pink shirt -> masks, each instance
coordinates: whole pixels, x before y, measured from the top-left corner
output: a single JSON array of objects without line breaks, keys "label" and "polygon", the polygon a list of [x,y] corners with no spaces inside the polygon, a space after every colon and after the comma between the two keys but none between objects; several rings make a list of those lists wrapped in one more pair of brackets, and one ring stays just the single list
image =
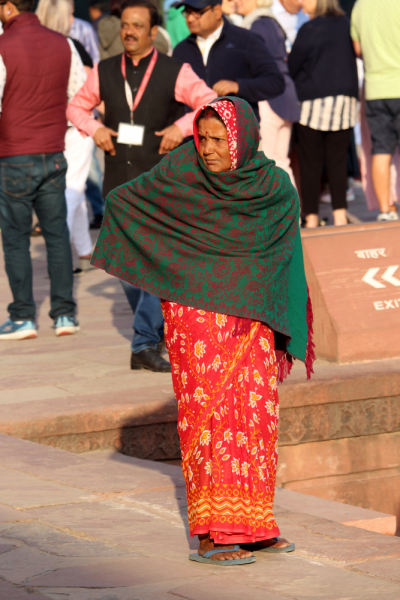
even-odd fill
[{"label": "pink shirt", "polygon": [[[184,63],[182,66],[177,78],[175,88],[175,97],[176,101],[187,105],[194,110],[186,114],[175,122],[179,128],[184,137],[193,135],[193,121],[197,110],[217,97],[217,94],[207,86],[205,82],[196,75],[188,63]],[[76,94],[69,103],[67,110],[67,117],[75,126],[79,131],[92,137],[97,129],[104,126],[92,117],[92,110],[101,103],[98,69],[98,65],[95,64],[85,83]],[[134,64],[138,64],[136,60]]]}]

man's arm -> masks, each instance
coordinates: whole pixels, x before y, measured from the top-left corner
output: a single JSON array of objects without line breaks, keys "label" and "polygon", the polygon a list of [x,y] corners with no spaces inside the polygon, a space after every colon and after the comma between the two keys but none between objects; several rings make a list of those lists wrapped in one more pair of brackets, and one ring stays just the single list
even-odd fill
[{"label": "man's arm", "polygon": [[2,100],[4,92],[4,89],[6,81],[6,68],[2,57],[0,54],[0,114],[1,116],[2,108]]},{"label": "man's arm", "polygon": [[100,60],[99,44],[96,32],[92,25],[88,24],[87,31],[86,30],[88,42],[87,43],[89,48],[87,50],[93,61],[96,65]]},{"label": "man's arm", "polygon": [[84,133],[92,137],[101,124],[93,118],[92,112],[95,107],[99,105],[101,101],[100,97],[99,86],[98,68],[96,64],[84,83],[70,101],[67,110],[67,117],[79,131]]},{"label": "man's arm", "polygon": [[176,101],[185,104],[194,109],[192,112],[186,114],[175,122],[173,125],[155,134],[162,136],[159,153],[165,153],[170,151],[179,145],[185,137],[193,135],[193,121],[197,110],[217,97],[216,93],[206,85],[206,83],[195,74],[192,68],[188,63],[184,63],[178,75],[175,86],[175,97]]},{"label": "man's arm", "polygon": [[93,118],[92,112],[94,108],[100,104],[101,100],[100,95],[98,69],[97,63],[90,73],[85,83],[75,95],[69,103],[67,110],[67,117],[80,132],[93,137],[96,145],[112,155],[115,155],[115,149],[112,141],[112,137],[116,137],[118,133],[104,126]]},{"label": "man's arm", "polygon": [[357,57],[362,58],[361,45],[359,41],[357,40],[353,40],[353,45],[355,53]]},{"label": "man's arm", "polygon": [[275,61],[266,47],[264,41],[257,34],[251,34],[248,44],[247,51],[249,70],[249,78],[237,79],[238,89],[237,95],[251,103],[271,99],[283,93],[285,89],[285,81]]},{"label": "man's arm", "polygon": [[361,46],[360,39],[357,26],[358,14],[358,2],[354,7],[351,16],[351,36],[353,43],[354,50],[357,57],[362,58]]}]

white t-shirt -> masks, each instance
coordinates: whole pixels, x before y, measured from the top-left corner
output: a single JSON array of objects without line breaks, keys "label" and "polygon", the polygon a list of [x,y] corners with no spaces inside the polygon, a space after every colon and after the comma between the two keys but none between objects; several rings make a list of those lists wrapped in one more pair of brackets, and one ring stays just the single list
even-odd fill
[{"label": "white t-shirt", "polygon": [[201,52],[203,59],[204,65],[207,65],[208,57],[212,46],[219,38],[221,34],[223,26],[223,22],[215,31],[206,38],[200,37],[202,36],[197,36],[197,44]]}]

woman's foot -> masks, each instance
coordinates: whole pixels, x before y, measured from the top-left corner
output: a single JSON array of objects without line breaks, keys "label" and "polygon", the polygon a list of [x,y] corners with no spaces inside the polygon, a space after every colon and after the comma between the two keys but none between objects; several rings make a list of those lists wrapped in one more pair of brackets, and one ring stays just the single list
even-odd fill
[{"label": "woman's foot", "polygon": [[305,226],[307,228],[315,228],[319,226],[319,219],[317,214],[307,214],[305,218],[306,221]]},{"label": "woman's foot", "polygon": [[243,544],[242,547],[248,550],[253,551],[262,551],[274,553],[281,553],[290,552],[295,550],[295,544],[291,543],[284,538],[280,537],[274,537],[274,538],[262,540],[261,541],[249,544]]},{"label": "woman's foot", "polygon": [[289,541],[284,538],[271,538],[273,539],[265,540],[260,541],[262,542],[257,543],[257,546],[261,548],[271,548],[269,547],[278,548],[286,548],[290,546],[291,544]]},{"label": "woman's foot", "polygon": [[347,225],[348,223],[347,215],[346,213],[346,209],[335,209],[337,210],[333,210],[334,224],[336,226],[340,226]]},{"label": "woman's foot", "polygon": [[[253,555],[250,551],[241,549],[238,551],[230,551],[234,547],[231,545],[226,547],[226,552],[215,554],[210,557],[214,560],[218,561],[230,560],[234,560],[251,557]],[[214,549],[225,547],[222,545],[216,544],[209,538],[209,534],[198,535],[200,543],[198,551],[198,555],[202,556],[207,552]]]}]

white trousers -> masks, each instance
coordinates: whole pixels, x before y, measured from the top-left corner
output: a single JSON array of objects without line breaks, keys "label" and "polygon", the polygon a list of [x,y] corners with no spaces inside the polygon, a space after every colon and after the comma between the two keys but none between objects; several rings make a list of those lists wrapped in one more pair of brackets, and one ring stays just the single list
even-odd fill
[{"label": "white trousers", "polygon": [[292,170],[290,166],[290,160],[288,156],[291,135],[292,123],[279,117],[271,108],[267,100],[259,102],[260,121],[261,149],[267,157],[275,161],[277,166],[285,170],[289,175],[294,186],[296,187]]},{"label": "white trousers", "polygon": [[79,132],[75,127],[69,127],[66,133],[65,140],[65,150],[64,154],[68,165],[66,176],[66,192],[65,192],[67,207],[67,223],[69,230],[71,243],[74,247],[79,257],[85,256],[91,254],[92,250],[92,243],[89,231],[89,221],[85,195],[85,189],[90,167],[94,145],[93,139],[90,137],[83,138]]}]

